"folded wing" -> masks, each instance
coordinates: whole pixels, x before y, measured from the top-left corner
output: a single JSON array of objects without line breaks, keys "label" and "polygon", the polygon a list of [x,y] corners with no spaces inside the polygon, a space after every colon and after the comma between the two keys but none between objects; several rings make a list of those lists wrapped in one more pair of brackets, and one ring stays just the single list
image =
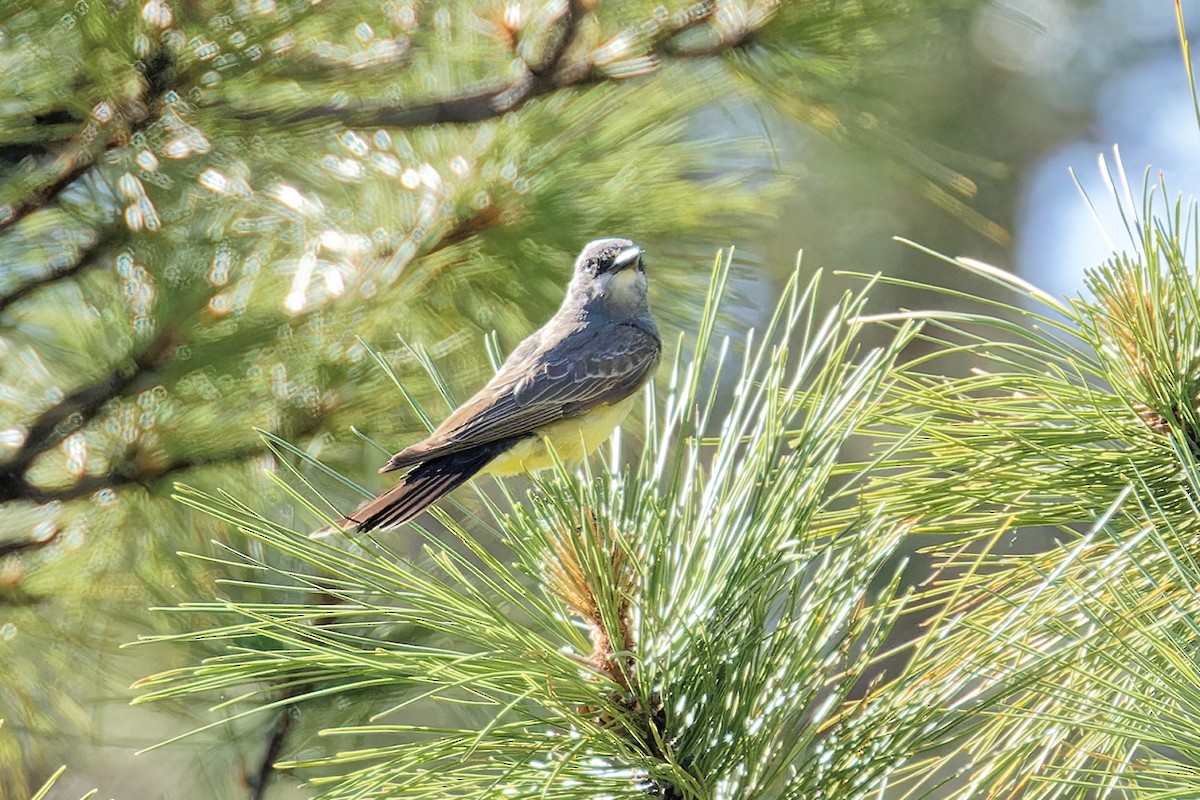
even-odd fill
[{"label": "folded wing", "polygon": [[[614,324],[598,328],[593,325],[570,334],[544,350],[537,342],[527,341],[509,359],[489,384],[452,414],[426,439],[394,455],[381,472],[394,470],[501,441],[514,442],[557,420],[579,415],[596,406],[615,403],[635,392],[648,379],[659,357],[661,344],[657,336],[634,324]],[[528,345],[533,352],[520,352]]]}]

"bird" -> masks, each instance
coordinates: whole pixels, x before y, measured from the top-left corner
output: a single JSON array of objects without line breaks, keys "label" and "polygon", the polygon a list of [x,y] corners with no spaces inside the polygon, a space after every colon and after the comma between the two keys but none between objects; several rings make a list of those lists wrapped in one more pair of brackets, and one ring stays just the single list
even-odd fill
[{"label": "bird", "polygon": [[637,391],[651,378],[661,355],[662,341],[649,307],[643,248],[626,238],[602,238],[587,243],[579,254],[561,307],[544,325],[521,342],[486,385],[452,412],[428,437],[394,454],[379,471],[383,473],[410,468],[395,486],[345,517],[341,527],[362,532],[403,524],[478,473],[505,476],[552,467],[555,455],[566,464],[580,461],[598,447],[627,416]]}]

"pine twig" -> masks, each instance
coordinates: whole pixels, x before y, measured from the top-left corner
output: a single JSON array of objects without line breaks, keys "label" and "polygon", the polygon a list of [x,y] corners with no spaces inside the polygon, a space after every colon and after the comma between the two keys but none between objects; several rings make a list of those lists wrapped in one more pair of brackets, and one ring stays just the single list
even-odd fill
[{"label": "pine twig", "polygon": [[[275,766],[283,752],[294,725],[293,705],[289,703],[280,708],[262,756],[254,770],[244,773],[244,780],[249,790],[248,800],[264,800],[271,780],[278,771]],[[284,690],[281,699],[289,700],[309,694],[316,688],[312,682],[289,687]],[[335,604],[338,600],[329,594],[321,593],[316,596],[317,602],[325,604]],[[321,617],[313,621],[314,628],[334,623],[333,617]]]},{"label": "pine twig", "polygon": [[40,491],[24,482],[24,474],[36,458],[88,423],[110,401],[118,397],[139,379],[155,370],[178,344],[178,331],[173,325],[165,325],[140,354],[129,363],[120,366],[96,382],[80,387],[53,406],[42,412],[32,424],[24,441],[13,457],[0,466],[0,503],[20,497],[36,498]]},{"label": "pine twig", "polygon": [[52,169],[27,189],[16,200],[0,207],[0,229],[9,226],[29,213],[44,206],[96,164],[103,153],[116,143],[123,142],[157,118],[149,112],[148,84],[144,82],[138,94],[115,101],[115,109],[105,101],[96,106],[107,108],[106,114],[88,122],[51,158]]},{"label": "pine twig", "polygon": [[62,533],[62,527],[55,527],[48,536],[15,540],[0,543],[0,559],[28,550],[39,549],[53,543]]},{"label": "pine twig", "polygon": [[[579,0],[571,0],[559,20],[558,33],[552,52],[541,65],[526,64],[525,73],[513,81],[492,85],[477,91],[408,107],[397,106],[370,108],[321,105],[285,116],[282,121],[290,123],[329,118],[339,119],[347,127],[375,127],[410,128],[442,124],[459,124],[485,121],[519,109],[531,100],[561,89],[597,82],[604,79],[589,60],[568,61],[567,53],[576,36],[580,21],[586,12],[585,4]],[[654,37],[650,53],[686,58],[716,55],[743,45],[754,31],[749,27],[720,31],[713,41],[700,45],[685,47],[676,42],[680,34],[713,20],[718,6],[713,0],[701,0],[676,13],[659,17],[639,27]],[[248,111],[237,115],[240,119],[254,119],[273,116],[272,112]],[[623,75],[606,77],[612,81],[644,73],[648,69],[638,69]],[[641,59],[652,66],[652,58]],[[770,1],[768,9],[779,4]]]},{"label": "pine twig", "polygon": [[0,313],[4,312],[8,307],[42,288],[74,275],[94,263],[97,255],[122,238],[123,228],[109,226],[103,229],[104,233],[98,236],[89,244],[81,248],[70,262],[62,266],[53,268],[45,274],[20,285],[6,294],[0,294]]},{"label": "pine twig", "polygon": [[[479,122],[518,109],[534,97],[545,94],[565,84],[559,74],[564,66],[564,57],[577,32],[579,22],[585,12],[581,0],[569,0],[557,23],[558,35],[553,50],[541,65],[527,64],[524,74],[512,82],[488,88],[476,93],[409,108],[386,108],[373,111],[365,125],[392,127],[414,127],[437,124]],[[318,106],[288,116],[285,121],[292,123],[327,117],[344,117],[345,109],[333,106]],[[264,115],[252,112],[241,117],[247,119]],[[354,111],[349,116],[358,116]]]}]

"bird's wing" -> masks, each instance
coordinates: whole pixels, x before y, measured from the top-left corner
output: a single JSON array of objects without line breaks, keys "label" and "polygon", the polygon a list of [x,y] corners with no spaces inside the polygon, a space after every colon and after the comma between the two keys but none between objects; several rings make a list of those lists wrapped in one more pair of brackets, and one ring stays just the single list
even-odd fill
[{"label": "bird's wing", "polygon": [[584,413],[593,407],[615,403],[636,391],[650,375],[662,348],[658,337],[635,325],[618,323],[598,330],[590,327],[572,333],[523,366],[516,351],[486,387],[452,413],[428,438],[396,454],[381,471],[388,471],[493,442],[528,435],[554,421]]}]

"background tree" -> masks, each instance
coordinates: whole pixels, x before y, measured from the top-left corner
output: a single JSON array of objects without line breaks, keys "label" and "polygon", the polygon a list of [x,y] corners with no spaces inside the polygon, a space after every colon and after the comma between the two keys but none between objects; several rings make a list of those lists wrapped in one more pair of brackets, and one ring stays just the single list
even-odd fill
[{"label": "background tree", "polygon": [[[704,283],[694,272],[712,248],[770,221],[762,201],[781,192],[790,165],[771,164],[760,143],[731,141],[701,127],[701,110],[752,85],[763,103],[882,159],[947,206],[972,183],[937,171],[885,123],[895,115],[870,84],[905,59],[921,55],[953,16],[925,24],[905,2],[701,3],[664,8],[654,3],[150,3],[13,4],[0,11],[0,69],[6,77],[0,124],[0,487],[3,683],[0,791],[22,798],[61,759],[88,762],[92,736],[110,764],[155,735],[145,715],[113,710],[98,699],[125,696],[125,683],[151,669],[113,646],[171,620],[144,614],[147,605],[171,603],[214,578],[203,565],[176,559],[176,550],[204,551],[209,540],[244,545],[238,534],[175,505],[166,497],[177,478],[202,489],[241,484],[286,515],[295,502],[262,477],[279,462],[253,429],[265,429],[356,475],[372,473],[378,454],[350,431],[356,425],[391,446],[419,429],[362,342],[377,344],[390,367],[409,375],[424,357],[391,337],[423,343],[460,388],[479,383],[488,367],[476,344],[493,329],[509,347],[555,303],[572,253],[598,233],[621,233],[653,244],[657,312],[668,329],[691,323]],[[205,744],[180,756],[202,796],[227,796],[240,777],[260,794],[293,716],[216,733],[231,749]],[[428,382],[412,389],[425,402],[436,392]]]}]

